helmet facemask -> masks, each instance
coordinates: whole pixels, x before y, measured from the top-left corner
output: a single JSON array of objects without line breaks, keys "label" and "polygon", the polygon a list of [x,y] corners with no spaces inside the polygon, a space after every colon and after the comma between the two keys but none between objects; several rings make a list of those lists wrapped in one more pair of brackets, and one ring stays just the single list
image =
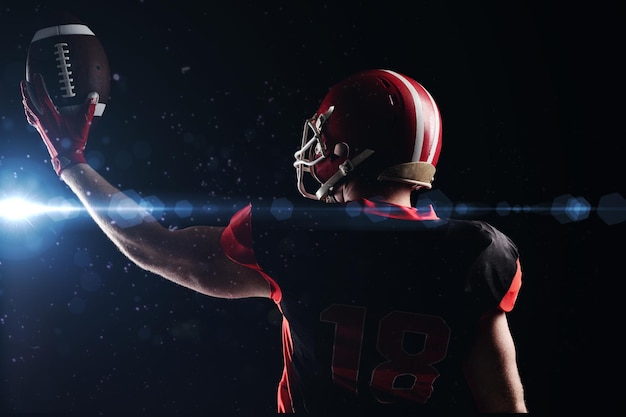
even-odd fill
[{"label": "helmet facemask", "polygon": [[[336,202],[332,195],[334,186],[351,172],[358,165],[375,152],[372,150],[366,149],[350,160],[350,146],[344,142],[336,143],[331,151],[322,136],[324,125],[331,116],[334,110],[334,106],[330,106],[327,111],[306,120],[304,124],[301,149],[294,153],[295,161],[293,165],[296,169],[298,190],[306,198],[328,202]],[[307,191],[304,182],[304,173],[309,173],[321,185],[314,194]],[[325,181],[316,171],[320,163],[326,164],[325,170],[332,169],[333,174]]]}]

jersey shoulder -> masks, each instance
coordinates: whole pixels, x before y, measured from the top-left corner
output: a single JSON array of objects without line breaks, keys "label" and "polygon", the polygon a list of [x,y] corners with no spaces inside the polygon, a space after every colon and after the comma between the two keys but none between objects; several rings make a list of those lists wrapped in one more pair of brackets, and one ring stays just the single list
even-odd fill
[{"label": "jersey shoulder", "polygon": [[[483,221],[453,220],[449,223],[449,233],[454,236],[450,239],[462,241],[470,240],[475,243],[480,242],[481,249],[471,265],[466,285],[466,290],[475,294],[481,294],[480,300],[492,299],[505,311],[511,310],[521,284],[521,268],[518,247],[507,235],[489,223]],[[471,243],[466,241],[462,245]]]}]

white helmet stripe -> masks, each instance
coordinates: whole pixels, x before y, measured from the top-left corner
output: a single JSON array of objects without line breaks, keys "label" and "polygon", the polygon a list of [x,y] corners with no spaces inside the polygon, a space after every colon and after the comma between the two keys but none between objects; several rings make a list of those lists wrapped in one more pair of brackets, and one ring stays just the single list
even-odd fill
[{"label": "white helmet stripe", "polygon": [[[424,140],[424,123],[422,107],[422,103],[419,94],[413,85],[403,76],[391,70],[383,70],[399,79],[407,88],[412,96],[415,107],[416,126],[414,148],[412,158],[413,161],[420,161]],[[428,157],[432,159],[432,154]]]},{"label": "white helmet stripe", "polygon": [[436,154],[439,145],[441,134],[441,125],[439,117],[439,111],[437,105],[435,101],[429,92],[424,88],[422,88],[422,91],[427,94],[433,108],[433,112],[430,112],[431,117],[435,119],[429,123],[433,130],[432,135],[430,142],[430,147],[427,162],[431,163]]},{"label": "white helmet stripe", "polygon": [[[402,82],[408,89],[413,99],[415,105],[416,119],[416,132],[413,156],[413,161],[420,161],[423,153],[425,126],[422,98],[419,91],[415,87],[407,78],[402,75],[390,70],[383,70],[394,76]],[[440,132],[441,127],[438,119],[430,121],[429,125],[434,131],[428,142],[430,147],[427,152],[427,158],[424,162],[432,163],[437,153],[437,148],[439,144]],[[426,94],[434,111],[428,111],[429,116],[436,116],[438,112],[436,103],[430,93],[422,87],[420,92]]]}]

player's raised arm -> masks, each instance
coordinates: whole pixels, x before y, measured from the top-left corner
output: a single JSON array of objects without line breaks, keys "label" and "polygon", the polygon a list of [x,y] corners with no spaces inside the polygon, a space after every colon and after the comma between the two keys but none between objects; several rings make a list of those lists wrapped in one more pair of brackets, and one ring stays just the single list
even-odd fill
[{"label": "player's raised arm", "polygon": [[256,296],[269,296],[269,286],[258,272],[232,262],[223,252],[220,242],[223,227],[195,227],[174,231],[165,228],[146,213],[143,222],[133,227],[124,228],[114,222],[102,208],[108,207],[112,196],[121,193],[86,163],[83,153],[98,100],[98,93],[90,94],[79,111],[68,114],[60,114],[47,92],[43,78],[35,76],[32,82],[22,81],[21,86],[24,107],[28,122],[36,128],[48,148],[54,169],[83,203],[92,217],[103,231],[126,256],[140,267],[186,287],[208,295],[224,298],[238,298]]},{"label": "player's raised arm", "polygon": [[[143,222],[135,226],[123,228],[116,224],[101,207],[108,207],[112,196],[120,191],[115,188],[87,164],[78,164],[61,171],[61,177],[77,196],[103,231],[127,257],[140,267],[164,277],[172,281],[205,294],[222,298],[237,298],[269,295],[269,287],[263,278],[255,271],[241,266],[228,259],[222,249],[220,242],[223,227],[201,226],[194,226],[178,230],[168,230],[145,212]],[[133,209],[130,198],[125,208]],[[136,209],[142,210],[137,204]]]}]

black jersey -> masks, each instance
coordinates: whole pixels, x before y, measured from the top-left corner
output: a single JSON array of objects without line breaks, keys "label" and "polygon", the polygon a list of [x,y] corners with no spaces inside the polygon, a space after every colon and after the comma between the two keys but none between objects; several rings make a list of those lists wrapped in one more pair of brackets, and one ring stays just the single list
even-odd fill
[{"label": "black jersey", "polygon": [[438,219],[435,215],[423,216],[414,210],[362,200],[348,205],[308,204],[279,212],[263,206],[251,206],[251,237],[255,260],[275,288],[273,297],[284,316],[283,333],[285,356],[285,371],[279,396],[283,410],[317,414],[346,412],[352,415],[359,412],[386,415],[419,409],[443,411],[472,410],[475,406],[463,376],[461,364],[479,317],[486,311],[498,306],[507,312],[512,308],[521,282],[517,248],[506,236],[485,222]]}]

